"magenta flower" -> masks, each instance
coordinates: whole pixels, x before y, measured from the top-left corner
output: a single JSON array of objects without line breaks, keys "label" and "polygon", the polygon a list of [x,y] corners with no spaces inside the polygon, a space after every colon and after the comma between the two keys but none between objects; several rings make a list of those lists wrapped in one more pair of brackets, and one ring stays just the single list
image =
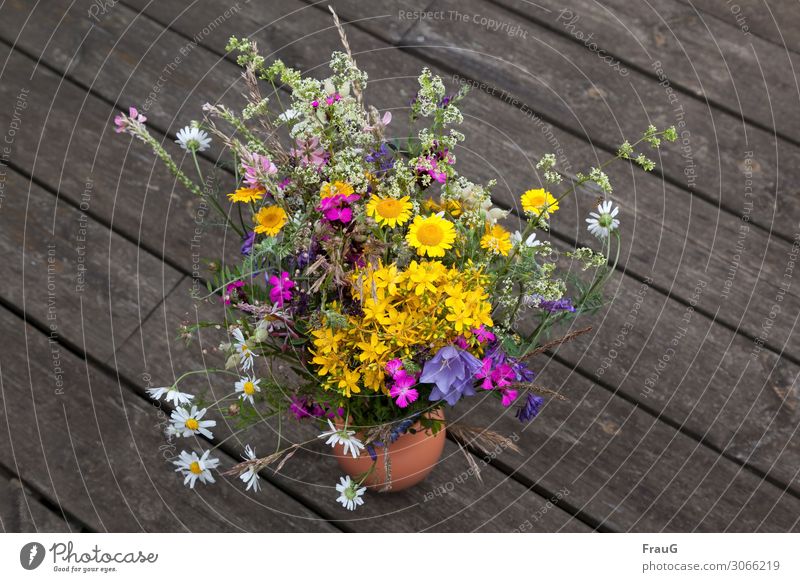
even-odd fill
[{"label": "magenta flower", "polygon": [[336,221],[346,224],[352,220],[352,211],[349,204],[360,199],[359,194],[342,195],[344,194],[337,194],[322,199],[318,208],[323,214],[326,219],[331,222]]},{"label": "magenta flower", "polygon": [[480,343],[484,343],[489,341],[493,341],[497,338],[492,332],[485,328],[483,324],[476,328],[472,329],[472,332],[476,337]]},{"label": "magenta flower", "polygon": [[430,156],[424,158],[428,164],[419,164],[416,169],[418,173],[427,173],[431,178],[440,183],[445,183],[447,179],[447,175],[444,171],[439,171],[435,159]]},{"label": "magenta flower", "polygon": [[295,286],[294,282],[290,280],[288,272],[282,272],[280,277],[272,275],[269,279],[269,284],[273,286],[270,290],[270,300],[279,306],[282,307],[286,301],[290,301],[292,297],[291,289]]},{"label": "magenta flower", "polygon": [[332,104],[341,100],[341,95],[336,92],[326,97],[326,101],[327,105],[334,105]]},{"label": "magenta flower", "polygon": [[413,375],[409,375],[405,370],[400,370],[393,376],[393,384],[390,390],[390,396],[396,399],[396,404],[401,408],[405,408],[410,404],[417,400],[418,396],[418,391],[412,387],[416,384],[416,379]]},{"label": "magenta flower", "polygon": [[319,139],[315,137],[306,140],[298,139],[296,141],[298,147],[290,149],[290,154],[298,160],[303,166],[312,166],[319,168],[327,163],[327,154],[325,150],[319,146]]},{"label": "magenta flower", "polygon": [[385,368],[386,373],[393,377],[402,370],[403,364],[401,359],[396,358],[386,363]]},{"label": "magenta flower", "polygon": [[244,285],[244,281],[234,281],[236,282],[229,283],[226,287],[226,291],[225,295],[221,298],[225,305],[231,305],[233,299],[236,299],[237,301],[242,300],[242,296],[244,295],[240,290]]},{"label": "magenta flower", "polygon": [[518,393],[516,389],[504,389],[502,392],[502,404],[504,407],[508,407],[517,399]]},{"label": "magenta flower", "polygon": [[495,366],[495,363],[491,357],[485,357],[482,362],[481,368],[476,374],[476,378],[483,379],[482,388],[486,390],[501,389],[512,384],[516,379],[516,375],[514,369],[508,364],[504,362],[499,365]]}]

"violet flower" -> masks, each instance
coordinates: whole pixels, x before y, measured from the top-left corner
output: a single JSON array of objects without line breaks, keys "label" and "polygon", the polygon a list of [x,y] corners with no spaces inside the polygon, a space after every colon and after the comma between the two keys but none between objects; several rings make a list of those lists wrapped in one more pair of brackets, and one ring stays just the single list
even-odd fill
[{"label": "violet flower", "polygon": [[525,404],[518,409],[516,416],[521,422],[527,422],[537,416],[541,407],[544,403],[544,399],[541,397],[528,392]]},{"label": "violet flower", "polygon": [[531,301],[539,300],[538,307],[539,308],[550,313],[555,313],[561,311],[574,312],[575,308],[570,298],[563,298],[556,300],[547,300],[543,299],[539,296],[532,296]]},{"label": "violet flower", "polygon": [[256,233],[253,231],[249,231],[243,238],[241,249],[241,255],[249,255],[252,251],[256,236]]},{"label": "violet flower", "polygon": [[428,399],[434,401],[444,399],[452,406],[463,396],[475,395],[474,384],[474,376],[481,366],[481,362],[471,354],[452,345],[448,345],[440,349],[434,357],[425,363],[420,379],[421,383],[432,383],[436,385]]}]

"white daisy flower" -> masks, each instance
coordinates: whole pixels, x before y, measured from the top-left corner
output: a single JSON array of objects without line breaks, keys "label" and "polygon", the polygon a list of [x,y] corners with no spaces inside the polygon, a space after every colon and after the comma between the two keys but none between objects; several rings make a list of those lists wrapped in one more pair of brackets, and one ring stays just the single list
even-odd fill
[{"label": "white daisy flower", "polygon": [[[536,233],[531,233],[524,242],[524,247],[535,247],[541,245],[541,241],[536,240]],[[523,246],[522,235],[521,231],[515,231],[511,236],[512,243],[516,246]]]},{"label": "white daisy flower", "polygon": [[235,349],[239,356],[240,356],[242,368],[246,371],[250,370],[253,366],[253,359],[255,355],[248,346],[242,332],[238,327],[231,332],[236,341],[235,345]]},{"label": "white daisy flower", "polygon": [[187,408],[179,407],[171,413],[171,421],[175,429],[176,433],[184,437],[189,437],[196,434],[200,434],[208,438],[213,438],[212,433],[207,428],[216,426],[216,421],[212,420],[201,420],[207,411],[206,407],[198,411],[197,406],[192,406],[191,411],[187,411]]},{"label": "white daisy flower", "polygon": [[351,431],[344,429],[337,429],[329,418],[327,421],[331,430],[322,432],[317,438],[329,438],[325,443],[334,447],[339,444],[343,446],[343,451],[345,455],[350,451],[353,458],[357,458],[364,446],[360,440],[354,436],[356,431]]},{"label": "white daisy flower", "polygon": [[173,403],[174,406],[178,406],[184,404],[189,404],[194,397],[194,395],[181,392],[174,386],[168,387],[151,388],[147,389],[148,395],[154,400],[159,400],[166,394],[165,400]]},{"label": "white daisy flower", "polygon": [[215,480],[211,473],[211,469],[215,469],[219,465],[219,460],[210,456],[210,451],[206,450],[200,458],[194,451],[190,454],[185,451],[181,451],[178,460],[172,462],[177,466],[176,472],[181,472],[184,477],[184,484],[193,489],[195,484],[198,479],[203,483],[214,483]]},{"label": "white daisy flower", "polygon": [[[247,470],[238,477],[247,484],[246,491],[248,491],[252,488],[254,492],[258,492],[260,488],[260,477],[255,469],[255,465],[251,465]],[[255,451],[250,445],[246,445],[243,459],[252,461],[257,459]]]},{"label": "white daisy flower", "polygon": [[260,379],[249,377],[243,377],[235,383],[235,391],[240,394],[240,398],[244,401],[249,400],[254,406],[254,393],[262,391],[259,385]]},{"label": "white daisy flower", "polygon": [[619,211],[619,207],[613,207],[612,201],[606,200],[599,204],[596,212],[590,212],[590,218],[585,219],[590,233],[599,238],[604,239],[608,237],[610,233],[618,228],[620,223],[616,217]]},{"label": "white daisy flower", "polygon": [[211,139],[206,132],[196,127],[190,126],[186,126],[177,133],[175,142],[183,149],[190,152],[202,152],[208,149],[211,143]]},{"label": "white daisy flower", "polygon": [[347,509],[351,511],[355,510],[358,505],[363,505],[364,501],[362,497],[367,487],[359,487],[359,484],[351,480],[350,476],[340,477],[340,483],[336,485],[336,489],[341,495],[336,499]]}]

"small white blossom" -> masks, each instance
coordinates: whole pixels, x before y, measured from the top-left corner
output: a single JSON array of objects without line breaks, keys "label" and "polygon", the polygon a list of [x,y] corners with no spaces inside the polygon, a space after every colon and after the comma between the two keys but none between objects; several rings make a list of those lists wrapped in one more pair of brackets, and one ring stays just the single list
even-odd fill
[{"label": "small white blossom", "polygon": [[172,462],[177,466],[176,472],[181,472],[184,477],[184,484],[193,489],[195,484],[198,479],[203,483],[214,483],[215,480],[210,471],[218,466],[219,460],[210,456],[210,451],[206,450],[200,458],[194,451],[190,454],[185,451],[181,451],[178,460]]},{"label": "small white blossom", "polygon": [[334,447],[338,445],[342,445],[344,454],[348,454],[348,449],[353,458],[357,458],[364,446],[360,440],[354,436],[355,432],[344,429],[337,429],[331,420],[327,419],[330,429],[321,433],[317,438],[329,438],[325,443]]},{"label": "small white blossom", "polygon": [[517,246],[534,247],[542,245],[541,241],[536,240],[536,233],[533,233],[526,238],[523,245],[522,237],[522,233],[519,231],[515,231],[511,236],[511,240],[513,244]]},{"label": "small white blossom", "polygon": [[604,239],[608,237],[610,233],[618,228],[620,223],[616,217],[619,211],[619,207],[612,208],[613,204],[610,200],[606,200],[598,205],[596,212],[590,212],[590,218],[585,219],[590,233],[599,238]]},{"label": "small white blossom", "polygon": [[206,429],[216,426],[216,421],[212,420],[201,420],[208,410],[205,408],[198,410],[196,406],[192,406],[190,411],[182,407],[179,407],[171,413],[171,421],[175,429],[176,433],[184,437],[189,437],[196,434],[200,434],[208,438],[213,438],[212,433]]},{"label": "small white blossom", "polygon": [[173,385],[169,387],[150,388],[146,390],[148,394],[153,400],[160,400],[162,396],[166,395],[165,400],[168,402],[172,402],[175,407],[184,404],[189,404],[194,397],[194,395],[181,392]]},{"label": "small white blossom", "polygon": [[177,133],[175,142],[183,149],[190,152],[202,152],[208,149],[211,143],[211,139],[206,132],[196,127],[190,126],[186,126]]},{"label": "small white blossom", "polygon": [[[255,469],[255,465],[251,465],[246,471],[238,477],[247,485],[246,491],[248,491],[252,488],[254,492],[258,492],[260,488],[260,477]],[[253,461],[257,459],[254,448],[246,444],[243,458],[246,460]]]},{"label": "small white blossom", "polygon": [[336,485],[336,489],[341,495],[336,499],[347,509],[351,511],[355,510],[357,506],[362,505],[364,501],[362,497],[367,487],[359,487],[359,484],[351,480],[350,476],[340,477],[340,483]]},{"label": "small white blossom", "polygon": [[255,355],[248,346],[242,332],[239,328],[233,330],[232,334],[236,342],[235,345],[235,349],[241,360],[242,368],[246,371],[250,370],[253,366],[253,359]]},{"label": "small white blossom", "polygon": [[300,112],[292,108],[286,110],[278,116],[279,120],[283,122],[287,122],[292,120],[300,116]]},{"label": "small white blossom", "polygon": [[259,384],[261,380],[250,377],[243,377],[235,383],[235,390],[243,401],[249,400],[254,406],[254,394],[261,391]]}]

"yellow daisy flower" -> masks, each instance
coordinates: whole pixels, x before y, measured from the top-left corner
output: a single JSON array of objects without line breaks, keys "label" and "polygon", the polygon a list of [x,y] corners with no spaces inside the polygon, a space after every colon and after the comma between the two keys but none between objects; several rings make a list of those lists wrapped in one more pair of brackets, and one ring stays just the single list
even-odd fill
[{"label": "yellow daisy flower", "polygon": [[276,236],[287,222],[287,214],[283,209],[277,206],[267,206],[260,209],[254,218],[256,223],[254,230],[257,233],[262,233],[271,236]]},{"label": "yellow daisy flower", "polygon": [[230,201],[247,203],[256,202],[262,199],[266,191],[262,188],[239,188],[234,192],[227,195]]},{"label": "yellow daisy flower", "polygon": [[392,228],[407,223],[411,216],[410,212],[413,207],[409,196],[405,196],[399,199],[391,198],[382,198],[373,194],[368,203],[366,209],[368,216],[372,217],[381,225],[386,225]]},{"label": "yellow daisy flower", "polygon": [[506,256],[512,247],[511,237],[509,232],[499,225],[495,225],[481,238],[480,245],[483,248],[488,250],[493,253]]},{"label": "yellow daisy flower", "polygon": [[546,218],[550,213],[558,210],[559,206],[557,200],[548,192],[543,189],[532,189],[525,192],[521,197],[521,201],[524,211],[534,216],[542,215]]},{"label": "yellow daisy flower", "polygon": [[328,198],[340,194],[346,196],[353,194],[354,190],[350,184],[342,181],[334,181],[333,183],[327,182],[322,185],[320,192],[321,199]]},{"label": "yellow daisy flower", "polygon": [[410,227],[406,238],[409,245],[417,249],[417,253],[421,256],[440,257],[444,256],[446,250],[452,248],[456,233],[454,224],[435,214],[427,217],[416,216]]}]

